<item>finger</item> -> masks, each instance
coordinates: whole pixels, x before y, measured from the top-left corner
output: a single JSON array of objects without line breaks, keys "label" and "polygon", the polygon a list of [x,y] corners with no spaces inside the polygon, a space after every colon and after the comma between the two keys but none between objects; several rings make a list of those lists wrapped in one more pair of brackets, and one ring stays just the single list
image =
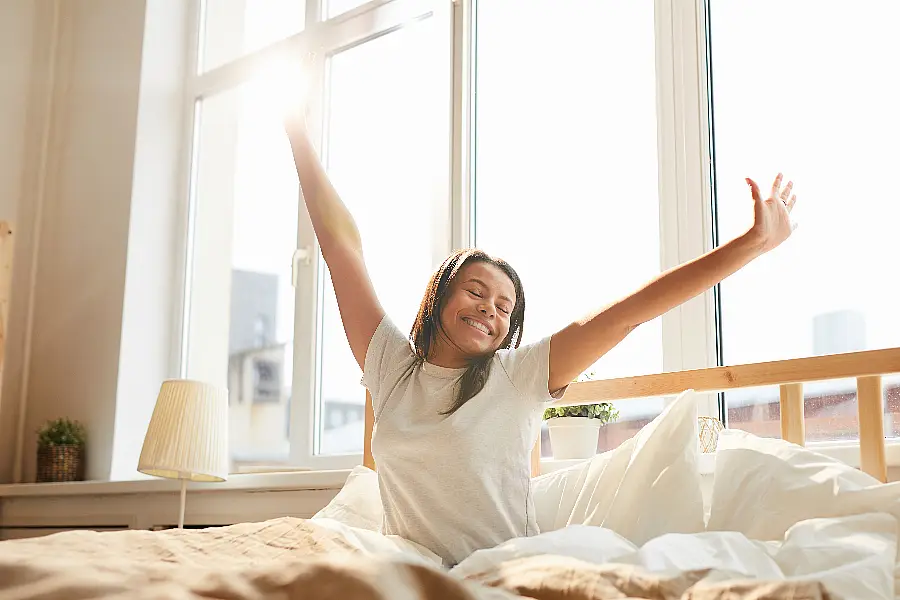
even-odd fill
[{"label": "finger", "polygon": [[772,188],[771,197],[775,198],[779,197],[779,192],[781,184],[783,177],[783,173],[778,173],[773,183]]},{"label": "finger", "polygon": [[792,209],[795,203],[797,198],[796,195],[792,195],[794,196],[791,196],[790,200],[786,202],[786,206],[789,213]]},{"label": "finger", "polygon": [[760,192],[758,187],[755,181],[750,178],[745,178],[746,183],[748,184],[751,190],[752,197],[754,201],[761,201]]},{"label": "finger", "polygon": [[781,193],[781,200],[786,201],[790,197],[792,188],[794,183],[790,180]]}]

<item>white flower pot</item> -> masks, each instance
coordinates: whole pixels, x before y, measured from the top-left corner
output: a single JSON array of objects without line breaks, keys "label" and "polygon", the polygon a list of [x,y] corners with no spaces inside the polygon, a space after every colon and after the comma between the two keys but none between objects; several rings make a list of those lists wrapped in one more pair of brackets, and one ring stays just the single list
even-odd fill
[{"label": "white flower pot", "polygon": [[596,454],[597,450],[599,429],[603,424],[600,419],[581,417],[556,417],[547,420],[551,441],[553,457],[558,460],[575,459],[584,459],[592,457]]}]

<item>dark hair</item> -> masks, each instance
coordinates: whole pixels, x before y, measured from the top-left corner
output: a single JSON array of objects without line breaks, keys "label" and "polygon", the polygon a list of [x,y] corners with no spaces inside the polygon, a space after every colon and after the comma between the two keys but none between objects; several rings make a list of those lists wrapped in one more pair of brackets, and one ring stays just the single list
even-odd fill
[{"label": "dark hair", "polygon": [[[477,249],[464,249],[456,251],[448,256],[432,276],[420,305],[419,311],[410,333],[415,352],[420,362],[425,362],[441,328],[440,317],[450,285],[462,267],[470,263],[481,262],[491,264],[503,271],[514,284],[516,300],[509,319],[510,323],[509,332],[499,347],[503,349],[517,348],[521,342],[524,323],[525,300],[523,286],[517,273],[508,263]],[[440,414],[452,414],[484,388],[493,353],[470,359],[466,370],[458,384],[454,400],[449,408]]]}]

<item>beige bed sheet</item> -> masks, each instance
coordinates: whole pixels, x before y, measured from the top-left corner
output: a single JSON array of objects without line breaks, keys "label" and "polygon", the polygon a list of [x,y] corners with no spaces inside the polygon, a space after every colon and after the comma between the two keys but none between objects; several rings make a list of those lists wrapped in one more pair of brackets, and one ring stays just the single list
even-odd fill
[{"label": "beige bed sheet", "polygon": [[334,531],[308,520],[284,518],[270,521],[199,530],[105,532],[75,531],[44,537],[0,543],[0,597],[4,600],[81,600],[137,598],[257,600],[303,598],[355,600],[413,600],[438,598],[453,600],[505,600],[524,597],[551,600],[651,599],[656,600],[789,599],[829,599],[828,594],[815,583],[735,581],[723,582],[709,581],[705,573],[695,572],[663,577],[626,565],[593,565],[558,556],[540,556],[508,561],[487,572],[474,574],[464,581],[426,563],[364,553]]}]

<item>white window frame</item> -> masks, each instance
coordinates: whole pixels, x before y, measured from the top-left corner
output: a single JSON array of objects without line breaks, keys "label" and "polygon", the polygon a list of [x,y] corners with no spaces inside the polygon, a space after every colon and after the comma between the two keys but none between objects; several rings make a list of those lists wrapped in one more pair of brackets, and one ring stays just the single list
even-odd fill
[{"label": "white window frame", "polygon": [[[186,68],[184,115],[187,124],[184,145],[183,203],[180,216],[184,241],[180,253],[180,277],[182,308],[178,324],[177,347],[172,349],[182,378],[189,374],[189,323],[193,258],[193,233],[198,143],[198,107],[202,100],[233,89],[257,76],[266,65],[285,55],[309,58],[309,124],[311,137],[327,166],[326,121],[326,70],[328,58],[341,51],[377,38],[423,18],[433,18],[446,25],[446,52],[439,67],[447,70],[448,128],[447,163],[452,164],[451,90],[453,17],[451,0],[374,0],[325,21],[321,21],[323,1],[306,0],[305,29],[282,40],[204,72],[199,72],[198,65],[202,48],[203,0],[191,0],[188,10],[191,23]],[[288,460],[291,464],[317,469],[346,468],[362,462],[362,453],[321,457],[313,452],[319,429],[319,391],[317,351],[321,344],[321,334],[318,330],[321,258],[308,213],[301,208],[298,220],[297,249],[319,259],[299,262],[288,256],[285,261],[294,265],[295,304],[294,319],[294,385],[291,398],[290,451]],[[444,257],[454,244],[449,236],[437,236],[433,252],[436,257]],[[448,165],[445,197],[450,198],[452,174]],[[449,230],[453,217],[448,213],[446,226]]]},{"label": "white window frame", "polygon": [[[370,41],[406,25],[425,18],[436,19],[439,26],[446,25],[446,52],[441,61],[447,72],[447,153],[448,169],[444,196],[449,198],[451,193],[451,145],[452,129],[451,116],[452,4],[446,0],[387,0],[372,2],[328,22],[327,34],[318,40],[313,79],[310,91],[310,114],[312,138],[321,150],[324,164],[328,163],[327,132],[323,127],[327,122],[327,60],[342,50]],[[316,469],[335,469],[348,468],[362,463],[362,453],[318,455],[314,452],[320,434],[321,384],[318,350],[322,345],[322,337],[318,327],[319,305],[323,296],[321,272],[323,265],[320,254],[316,251],[317,259],[298,272],[297,289],[317,289],[315,296],[299,293],[296,297],[295,340],[311,340],[314,344],[295,344],[294,382],[290,429],[290,463]],[[300,245],[318,249],[312,225],[305,211],[301,211]],[[432,252],[436,260],[440,260],[451,250],[450,237],[437,235]],[[359,372],[347,375],[359,377]]]},{"label": "white window frame", "polygon": [[[193,21],[184,109],[186,114],[184,197],[190,199],[194,192],[192,167],[195,157],[196,101],[232,88],[252,78],[265,63],[286,50],[297,57],[312,55],[310,123],[313,140],[324,151],[326,113],[325,96],[327,58],[340,50],[370,40],[427,14],[447,22],[448,116],[449,132],[447,193],[451,203],[447,220],[448,236],[439,236],[433,252],[437,258],[457,247],[469,246],[473,240],[473,84],[474,0],[374,0],[328,21],[321,21],[321,1],[308,0],[304,30],[270,46],[203,73],[197,73],[197,58],[200,45],[200,0],[191,0]],[[706,0],[654,0],[656,52],[659,193],[660,268],[664,271],[713,249],[712,199],[706,28]],[[316,456],[313,451],[318,428],[318,367],[316,353],[320,335],[316,327],[319,308],[319,260],[313,260],[296,270],[294,377],[290,430],[290,463],[316,469],[347,468],[361,463],[362,455]],[[664,372],[717,366],[716,309],[712,290],[662,316]],[[306,210],[299,211],[298,248],[310,249],[313,256],[320,256]],[[183,216],[186,243],[183,249],[184,281],[189,281],[191,251],[190,232],[192,202],[186,201]],[[717,394],[706,394],[699,413],[720,418]],[[174,350],[185,377],[185,343]],[[182,287],[184,307],[190,306],[190,286]],[[187,307],[178,325],[185,340]],[[300,293],[315,288],[316,294]]]},{"label": "white window frame", "polygon": [[[705,0],[655,0],[657,51],[657,92],[659,135],[659,171],[661,269],[666,270],[693,259],[713,249],[712,201],[708,78]],[[663,315],[664,372],[717,367],[716,313],[714,292],[710,290]],[[701,394],[699,415],[721,418],[717,393]]]}]

